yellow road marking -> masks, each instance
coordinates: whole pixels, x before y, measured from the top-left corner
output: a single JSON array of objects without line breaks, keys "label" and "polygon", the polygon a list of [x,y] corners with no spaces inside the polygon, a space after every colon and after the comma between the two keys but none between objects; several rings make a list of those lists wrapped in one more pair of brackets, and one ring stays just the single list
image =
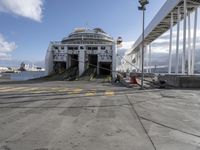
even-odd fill
[{"label": "yellow road marking", "polygon": [[35,94],[46,93],[50,91],[45,90],[38,90],[36,91],[31,91],[31,93]]},{"label": "yellow road marking", "polygon": [[47,88],[42,88],[36,87],[32,88],[26,87],[26,89],[22,89],[18,91],[22,92],[26,92],[35,93],[39,93],[50,92],[45,89]]},{"label": "yellow road marking", "polygon": [[106,91],[105,94],[107,96],[114,96],[114,92],[112,91]]},{"label": "yellow road marking", "polygon": [[28,92],[33,91],[39,89],[37,88],[31,88],[27,87],[26,89],[19,90],[22,92]]},{"label": "yellow road marking", "polygon": [[59,89],[55,91],[62,92],[69,92],[70,90],[71,89],[65,88],[61,88],[63,89],[59,88]]},{"label": "yellow road marking", "polygon": [[46,87],[46,89],[48,89],[50,91],[56,91],[60,88],[52,88]]},{"label": "yellow road marking", "polygon": [[10,92],[17,91],[21,89],[25,89],[27,87],[13,87],[8,89],[2,90],[0,91],[2,92]]},{"label": "yellow road marking", "polygon": [[7,92],[11,90],[9,89],[4,89],[0,90],[0,92]]},{"label": "yellow road marking", "polygon": [[68,92],[68,94],[78,94],[82,91],[84,90],[82,89],[76,88],[78,89],[74,89]]},{"label": "yellow road marking", "polygon": [[[28,92],[35,93],[36,94],[43,93],[54,92],[50,89],[46,88],[37,88]],[[54,91],[55,91],[55,90],[54,89]]]},{"label": "yellow road marking", "polygon": [[13,87],[11,87],[0,87],[0,90],[9,89]]},{"label": "yellow road marking", "polygon": [[96,95],[96,91],[94,89],[93,91],[89,91],[84,95],[88,96],[92,96]]}]

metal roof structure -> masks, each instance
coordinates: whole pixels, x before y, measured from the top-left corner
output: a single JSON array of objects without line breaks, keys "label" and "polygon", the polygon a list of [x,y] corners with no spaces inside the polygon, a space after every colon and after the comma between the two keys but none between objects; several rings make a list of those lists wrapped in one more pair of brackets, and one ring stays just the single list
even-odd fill
[{"label": "metal roof structure", "polygon": [[[177,24],[178,20],[178,7],[180,8],[181,20],[184,18],[184,0],[167,0],[166,2],[159,11],[146,28],[144,32],[144,41],[145,45],[147,45],[149,44],[159,37],[164,33],[170,29],[171,21],[171,13],[173,13],[174,22],[174,26]],[[200,0],[187,0],[187,9],[188,13],[192,13],[195,9],[196,8],[200,6]],[[132,48],[132,51],[128,54],[133,54],[138,52],[140,50],[140,46],[142,43],[142,34],[136,41]]]}]

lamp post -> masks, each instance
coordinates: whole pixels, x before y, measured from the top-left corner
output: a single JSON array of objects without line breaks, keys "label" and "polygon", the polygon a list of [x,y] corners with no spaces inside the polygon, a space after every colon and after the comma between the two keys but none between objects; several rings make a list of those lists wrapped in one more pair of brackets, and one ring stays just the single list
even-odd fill
[{"label": "lamp post", "polygon": [[145,15],[146,5],[150,3],[149,2],[148,0],[139,0],[139,2],[141,6],[138,7],[139,10],[143,12],[143,22],[142,37],[142,68],[141,83],[141,89],[145,88],[144,87],[144,29],[145,19]]}]

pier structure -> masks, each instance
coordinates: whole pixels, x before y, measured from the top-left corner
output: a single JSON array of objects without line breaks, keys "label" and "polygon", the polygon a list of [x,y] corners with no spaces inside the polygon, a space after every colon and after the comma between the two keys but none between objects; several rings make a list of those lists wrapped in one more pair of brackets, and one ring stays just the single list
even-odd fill
[{"label": "pier structure", "polygon": [[[152,56],[152,52],[151,43],[158,38],[163,34],[169,30],[170,30],[169,43],[169,47],[168,70],[168,74],[183,75],[195,75],[195,55],[197,38],[196,37],[197,35],[198,9],[200,5],[200,0],[167,0],[159,11],[146,28],[144,32],[144,37],[145,53],[147,53],[146,58],[147,62],[145,67],[148,73],[151,73],[152,66],[151,64]],[[132,56],[132,60],[135,64],[139,73],[142,69],[142,62],[142,34],[136,41],[134,45],[132,46],[131,51],[128,55]],[[176,45],[175,62],[172,62],[172,56],[173,34],[174,30],[177,33],[176,38]],[[181,37],[180,30],[183,30],[183,37]],[[172,67],[176,68],[175,69],[174,74],[172,71]],[[183,26],[181,29],[181,22],[183,22]],[[183,42],[181,44],[180,39],[183,39]],[[175,28],[176,25],[176,30]]]}]

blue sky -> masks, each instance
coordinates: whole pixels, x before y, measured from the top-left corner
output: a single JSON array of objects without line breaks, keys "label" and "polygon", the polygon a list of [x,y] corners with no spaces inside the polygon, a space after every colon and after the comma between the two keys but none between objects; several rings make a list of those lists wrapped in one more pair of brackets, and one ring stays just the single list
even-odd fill
[{"label": "blue sky", "polygon": [[[142,14],[138,10],[138,0],[14,0],[0,0],[0,20],[1,24],[0,33],[0,39],[7,47],[7,51],[2,52],[0,51],[0,59],[6,59],[29,60],[33,61],[44,60],[46,50],[50,41],[60,40],[71,32],[74,28],[87,26],[88,28],[100,27],[115,38],[122,36],[125,41],[134,41],[141,33]],[[148,24],[155,14],[159,10],[166,0],[150,0],[150,3],[147,9],[146,24]]]}]

